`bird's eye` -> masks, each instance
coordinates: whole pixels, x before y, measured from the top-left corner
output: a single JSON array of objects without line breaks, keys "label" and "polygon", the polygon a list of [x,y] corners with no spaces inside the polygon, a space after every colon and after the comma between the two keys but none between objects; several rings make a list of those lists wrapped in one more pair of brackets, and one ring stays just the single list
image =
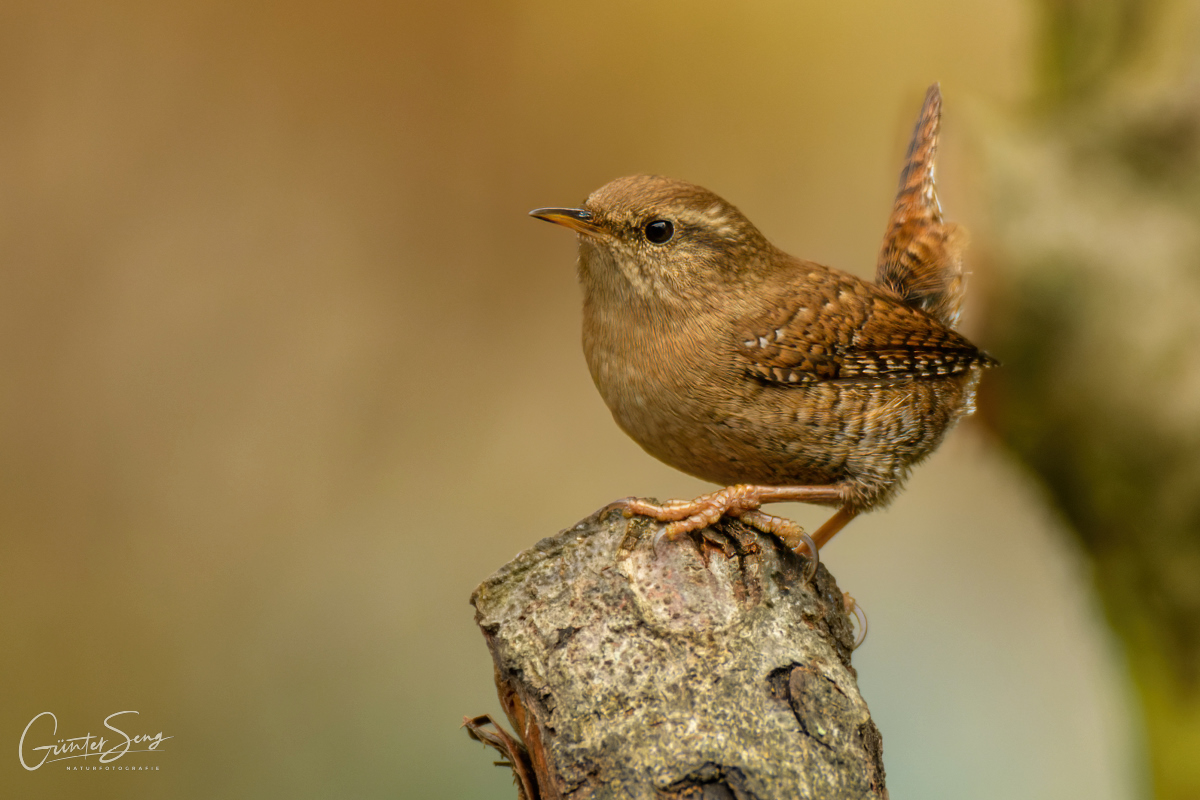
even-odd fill
[{"label": "bird's eye", "polygon": [[672,222],[668,220],[656,219],[646,224],[644,228],[644,233],[648,241],[655,244],[664,244],[670,240],[674,233],[674,227]]}]

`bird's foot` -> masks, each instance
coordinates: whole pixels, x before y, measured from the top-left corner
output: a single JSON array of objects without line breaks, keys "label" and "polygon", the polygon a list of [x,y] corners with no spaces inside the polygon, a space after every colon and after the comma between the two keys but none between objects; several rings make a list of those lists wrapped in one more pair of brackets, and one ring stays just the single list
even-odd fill
[{"label": "bird's foot", "polygon": [[[653,503],[643,499],[632,497],[614,502],[607,508],[620,508],[627,518],[636,515],[648,516],[659,522],[669,522],[664,533],[668,538],[675,539],[686,533],[712,525],[723,516],[739,517],[747,512],[756,511],[765,503],[784,502],[845,503],[844,489],[841,485],[807,486],[768,486],[739,484],[690,500],[671,500],[664,503]],[[844,510],[834,517],[845,514],[838,529],[856,513]]]},{"label": "bird's foot", "polygon": [[655,538],[655,547],[661,539],[675,540],[684,535],[713,525],[723,516],[735,517],[761,531],[777,536],[798,553],[809,556],[808,579],[814,573],[818,559],[818,545],[794,522],[758,511],[762,503],[791,501],[827,502],[840,498],[837,486],[793,487],[760,486],[740,484],[690,500],[672,500],[661,503],[654,503],[644,499],[632,497],[614,502],[608,508],[619,508],[626,517],[642,515],[667,524]]},{"label": "bird's foot", "polygon": [[773,488],[744,485],[736,485],[690,500],[670,500],[663,503],[653,503],[644,499],[632,497],[614,502],[608,507],[620,508],[627,518],[636,515],[647,516],[659,522],[667,522],[662,535],[671,540],[675,540],[687,533],[711,526],[724,515],[739,517],[747,512],[756,511],[764,501],[756,495],[761,491]]},{"label": "bird's foot", "polygon": [[805,556],[807,563],[804,577],[805,583],[810,582],[815,575],[819,562],[818,548],[813,539],[805,532],[803,528],[790,520],[755,510],[742,513],[738,518],[743,522],[763,532],[777,536],[798,555]]}]

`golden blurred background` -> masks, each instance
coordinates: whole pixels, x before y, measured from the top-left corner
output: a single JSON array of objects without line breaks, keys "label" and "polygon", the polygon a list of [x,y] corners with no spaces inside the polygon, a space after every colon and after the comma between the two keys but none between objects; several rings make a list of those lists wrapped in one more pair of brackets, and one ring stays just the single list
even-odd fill
[{"label": "golden blurred background", "polygon": [[[419,3],[21,2],[0,7],[0,668],[3,795],[22,798],[515,797],[509,772],[459,728],[463,716],[498,711],[489,658],[466,599],[475,586],[514,554],[622,495],[693,496],[707,487],[646,457],[613,423],[591,384],[580,351],[574,237],[525,217],[534,206],[574,204],[611,177],[646,171],[693,180],[732,200],[783,249],[864,275],[871,275],[906,142],[927,84],[940,79],[946,103],[940,173],[943,207],[975,233],[967,332],[978,338],[993,236],[980,153],[990,119],[1020,110],[1034,83],[1036,12],[1029,2],[558,2]],[[1040,489],[973,420],[957,431],[891,509],[858,520],[823,553],[826,564],[870,614],[871,636],[853,660],[879,728],[893,798],[1132,798],[1148,792],[1143,737],[1119,649],[1090,592],[1088,566]],[[108,713],[138,710],[138,731],[172,736],[139,772],[25,771],[13,756],[24,725],[43,710],[57,714],[60,735],[98,734]],[[797,506],[784,511],[812,526],[825,511]]]}]

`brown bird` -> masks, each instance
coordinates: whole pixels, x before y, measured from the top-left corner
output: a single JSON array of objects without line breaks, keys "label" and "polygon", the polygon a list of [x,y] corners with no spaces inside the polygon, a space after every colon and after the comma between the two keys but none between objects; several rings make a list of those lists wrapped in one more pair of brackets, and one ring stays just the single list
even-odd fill
[{"label": "brown bird", "polygon": [[579,273],[584,292],[583,347],[593,379],[618,424],[651,455],[685,472],[728,487],[693,500],[658,504],[632,497],[618,502],[628,511],[666,522],[665,535],[672,539],[731,515],[784,538],[794,548],[806,537],[796,524],[758,511],[763,503],[795,501],[837,506],[840,510],[812,536],[819,548],[857,514],[886,504],[900,488],[912,466],[930,454],[956,420],[972,412],[980,371],[996,362],[953,329],[963,298],[961,256],[965,238],[955,225],[944,222],[935,191],[934,166],[942,100],[937,85],[930,87],[908,152],[873,282],[787,254],[774,246],[733,205],[699,186],[661,176],[618,178],[590,195],[581,208],[542,208],[531,215],[576,230],[580,245]]}]

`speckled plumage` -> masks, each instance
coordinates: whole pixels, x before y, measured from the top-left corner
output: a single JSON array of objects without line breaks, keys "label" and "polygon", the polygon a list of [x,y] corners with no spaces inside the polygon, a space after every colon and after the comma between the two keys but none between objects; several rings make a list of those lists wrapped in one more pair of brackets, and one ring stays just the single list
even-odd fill
[{"label": "speckled plumage", "polygon": [[[584,290],[583,348],[594,380],[619,425],[652,455],[685,472],[724,485],[749,484],[753,487],[826,487],[787,498],[843,506],[848,517],[886,502],[901,485],[910,467],[931,453],[955,421],[973,410],[974,389],[990,358],[952,328],[962,299],[961,233],[943,221],[932,179],[941,99],[935,85],[926,99],[880,256],[877,283],[788,255],[772,245],[735,207],[701,187],[663,177],[637,176],[615,180],[590,195],[582,209],[540,209],[534,215],[570,226],[580,233],[580,277]],[[648,223],[670,221],[674,233],[666,242],[654,243]],[[757,508],[757,502],[723,499],[722,514]],[[689,506],[687,530],[704,522]],[[658,518],[679,520],[682,513],[662,511]],[[760,501],[780,499],[774,491]]]}]

